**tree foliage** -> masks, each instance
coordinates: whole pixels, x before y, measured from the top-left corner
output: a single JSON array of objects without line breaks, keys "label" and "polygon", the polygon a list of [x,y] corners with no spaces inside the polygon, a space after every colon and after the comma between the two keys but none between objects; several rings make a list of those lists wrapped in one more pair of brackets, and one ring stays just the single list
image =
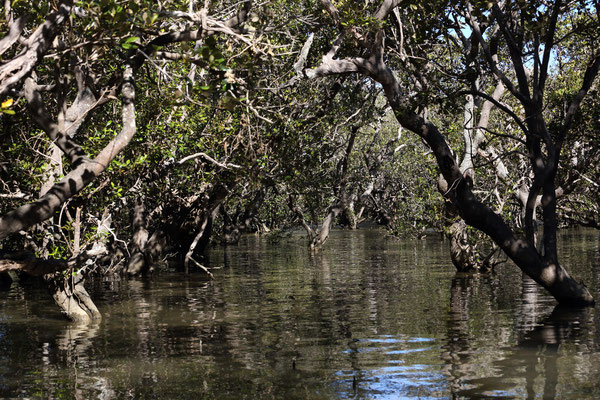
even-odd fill
[{"label": "tree foliage", "polygon": [[233,243],[242,232],[278,232],[300,224],[306,231],[312,248],[321,248],[335,223],[355,229],[361,221],[378,221],[396,234],[442,231],[452,237],[452,259],[458,268],[477,268],[503,261],[501,251],[564,303],[592,304],[588,291],[571,278],[559,262],[556,229],[565,222],[599,226],[598,133],[599,6],[595,1],[524,2],[452,1],[328,1],[225,2],[104,0],[85,2],[64,0],[57,2],[5,2],[0,70],[1,169],[0,236],[11,270],[43,260],[60,260],[53,268],[85,276],[92,268],[101,273],[150,271],[166,254],[185,270],[201,266],[201,257],[210,242]]}]

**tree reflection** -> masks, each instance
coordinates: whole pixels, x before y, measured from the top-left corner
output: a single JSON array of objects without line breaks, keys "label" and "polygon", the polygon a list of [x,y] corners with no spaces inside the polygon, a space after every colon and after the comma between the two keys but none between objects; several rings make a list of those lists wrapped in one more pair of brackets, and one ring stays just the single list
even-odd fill
[{"label": "tree reflection", "polygon": [[[560,385],[574,378],[575,371],[566,369],[566,362],[573,362],[572,352],[576,353],[594,347],[594,326],[593,309],[575,309],[558,306],[540,320],[540,315],[545,314],[544,298],[541,298],[536,285],[527,278],[523,279],[520,303],[515,316],[514,337],[505,343],[501,341],[495,343],[488,337],[485,342],[481,342],[481,334],[473,330],[473,322],[481,318],[484,326],[494,326],[493,318],[497,318],[499,312],[476,311],[485,315],[474,315],[474,304],[479,287],[476,276],[458,274],[452,281],[447,327],[447,338],[441,356],[445,363],[442,369],[447,377],[452,395],[463,397],[493,397],[508,398],[519,397],[553,399],[562,393]],[[589,376],[593,371],[585,371],[587,366],[577,364],[578,373]],[[490,354],[496,360],[488,360]],[[565,351],[561,351],[563,345],[567,347]],[[565,352],[569,353],[570,358],[565,357]],[[484,348],[479,347],[482,343],[486,344]]]},{"label": "tree reflection", "polygon": [[[560,345],[568,343],[578,345],[591,339],[589,335],[589,329],[593,323],[592,309],[577,309],[562,307],[558,304],[550,315],[546,316],[534,329],[526,332],[520,340],[514,352],[504,362],[504,371],[510,373],[512,365],[520,362],[526,364],[526,385],[528,398],[537,398],[536,381],[540,378],[544,380],[543,393],[543,398],[555,398],[557,393],[557,387],[559,380],[559,371],[558,362],[560,357],[559,350]],[[543,368],[538,368],[541,364]]]},{"label": "tree reflection", "polygon": [[474,275],[465,273],[459,273],[452,279],[450,297],[450,311],[448,316],[447,329],[447,342],[442,351],[441,356],[445,363],[441,370],[447,375],[451,392],[454,393],[461,389],[463,380],[470,375],[470,359],[471,347],[469,337],[469,315],[470,311],[469,304],[474,286]]},{"label": "tree reflection", "polygon": [[[97,398],[104,399],[113,398],[115,394],[111,382],[104,377],[97,374],[98,360],[93,357],[96,341],[100,328],[99,322],[91,324],[71,324],[65,325],[62,331],[57,334],[56,341],[59,355],[61,355],[70,373],[70,383],[72,386],[72,396],[76,399],[84,399],[88,397],[90,393],[95,393]],[[48,369],[48,392],[52,391],[52,376],[54,373],[54,368],[48,363],[45,364]]]}]

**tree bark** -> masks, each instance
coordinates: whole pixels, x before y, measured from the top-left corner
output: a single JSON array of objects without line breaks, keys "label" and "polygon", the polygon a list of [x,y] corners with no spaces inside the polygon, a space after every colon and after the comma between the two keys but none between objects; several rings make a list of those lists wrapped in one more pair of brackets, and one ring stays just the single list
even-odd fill
[{"label": "tree bark", "polygon": [[[445,138],[436,125],[414,112],[409,99],[393,72],[385,63],[384,51],[385,35],[383,30],[379,30],[370,44],[368,59],[359,57],[340,59],[333,58],[341,45],[341,41],[336,41],[330,52],[324,56],[320,65],[313,69],[304,71],[306,77],[310,78],[347,73],[358,72],[381,84],[388,102],[400,124],[405,128],[413,132],[425,141],[435,156],[439,169],[449,186],[445,197],[454,204],[465,223],[485,233],[510,257],[516,265],[552,294],[560,303],[578,306],[588,306],[596,303],[586,286],[576,281],[560,266],[555,257],[541,256],[528,238],[517,237],[503,218],[477,199],[471,189],[473,181],[462,173],[454,155]],[[509,79],[502,75],[502,81],[519,100],[529,97],[518,91]],[[517,69],[517,76],[520,88],[527,88],[527,82]],[[515,69],[522,68],[521,58],[513,57]],[[592,66],[597,72],[600,55]],[[553,208],[552,198],[547,206],[550,214]],[[558,154],[553,154],[554,162],[558,161]],[[540,191],[544,185],[539,185]]]},{"label": "tree bark", "polygon": [[123,127],[120,133],[98,154],[94,160],[82,162],[57,183],[44,195],[36,202],[24,205],[0,217],[0,239],[27,228],[51,217],[61,207],[64,202],[78,193],[108,167],[110,163],[116,156],[131,140],[136,132],[133,77],[131,67],[126,67],[122,92],[123,99],[122,114]]},{"label": "tree bark", "polygon": [[89,323],[93,321],[97,321],[101,319],[101,314],[91,299],[84,286],[84,278],[80,271],[65,276],[61,273],[47,275],[46,279],[49,284],[50,290],[55,301],[65,316],[72,321],[80,323]]},{"label": "tree bark", "polygon": [[143,198],[139,197],[135,199],[135,205],[133,211],[133,219],[132,223],[133,227],[133,235],[132,242],[133,244],[132,253],[127,265],[126,270],[129,275],[134,275],[146,272],[150,266],[149,261],[144,251],[148,242],[148,238],[149,234],[145,226],[144,207]]}]

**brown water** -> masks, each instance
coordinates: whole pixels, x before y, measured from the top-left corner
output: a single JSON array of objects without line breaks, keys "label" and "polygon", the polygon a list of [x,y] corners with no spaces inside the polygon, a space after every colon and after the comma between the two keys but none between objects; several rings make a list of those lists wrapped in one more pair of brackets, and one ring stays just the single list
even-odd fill
[{"label": "brown water", "polygon": [[[240,246],[212,250],[210,263],[217,281],[206,283],[200,274],[161,273],[149,279],[95,282],[89,286],[104,317],[101,323],[91,326],[74,326],[60,320],[55,307],[42,289],[22,289],[14,284],[9,292],[0,292],[0,397],[105,399],[120,398],[151,399],[281,399],[516,398],[600,399],[600,309],[564,310],[512,266],[501,267],[494,275],[456,275],[448,258],[447,243],[433,237],[422,241],[385,239],[383,231],[365,230],[354,232],[335,231],[322,252],[311,258],[300,235],[275,245],[255,236],[244,237]],[[562,234],[563,263],[600,298],[600,236],[592,230],[572,230]]]}]

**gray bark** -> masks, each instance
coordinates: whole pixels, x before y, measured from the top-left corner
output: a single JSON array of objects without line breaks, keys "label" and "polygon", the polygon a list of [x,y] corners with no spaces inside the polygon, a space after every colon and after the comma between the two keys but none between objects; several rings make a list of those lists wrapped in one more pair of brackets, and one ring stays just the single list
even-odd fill
[{"label": "gray bark", "polygon": [[55,301],[65,316],[72,321],[80,323],[89,323],[93,321],[97,321],[101,319],[101,315],[85,288],[83,275],[79,271],[65,276],[61,273],[54,274],[47,277],[52,295]]},{"label": "gray bark", "polygon": [[[450,147],[436,125],[415,113],[404,90],[389,67],[384,63],[384,30],[379,30],[370,45],[370,54],[368,58],[346,58],[341,60],[333,58],[341,43],[335,43],[330,56],[324,57],[322,64],[304,74],[310,78],[342,73],[359,72],[381,84],[387,99],[399,123],[405,128],[413,132],[426,142],[432,151],[445,181],[449,183],[449,189],[445,196],[456,206],[459,214],[467,224],[485,233],[528,275],[545,288],[561,303],[579,306],[588,306],[596,303],[586,286],[573,279],[557,261],[556,254],[555,198],[552,183],[556,170],[551,170],[544,174],[546,179],[538,188],[543,189],[547,199],[544,203],[544,214],[550,230],[554,229],[550,238],[545,236],[545,248],[552,247],[554,252],[540,254],[528,238],[518,237],[501,217],[475,197],[471,189],[472,181],[463,174]],[[510,48],[519,84],[517,89],[505,75],[498,74],[504,85],[519,99],[529,105],[529,96],[526,79],[520,71],[524,71],[519,52]],[[600,62],[600,53],[586,71],[581,97],[573,100],[573,115],[592,82],[588,81],[596,76]],[[552,165],[553,169],[557,165],[559,153],[553,153]],[[496,72],[498,68],[489,54],[492,69]],[[539,124],[539,117],[531,120],[529,125]],[[540,109],[531,109],[538,116],[542,114]],[[551,43],[547,43],[547,49],[551,48]],[[494,5],[496,15],[498,6]],[[527,93],[518,91],[525,89]]]},{"label": "gray bark", "polygon": [[[72,8],[74,0],[62,0],[58,5],[58,11],[50,14],[42,24],[24,41],[23,45],[24,49],[15,57],[1,66],[0,67],[0,96],[5,95],[13,86],[17,84],[31,72],[51,46],[53,41],[60,29],[62,24],[67,20]],[[5,44],[10,44],[10,41]]]},{"label": "gray bark", "polygon": [[116,156],[132,139],[136,131],[134,100],[134,91],[132,70],[129,66],[125,72],[122,94],[123,99],[122,114],[123,127],[121,131],[93,160],[81,162],[60,181],[53,186],[48,192],[35,202],[20,207],[0,217],[0,239],[27,228],[51,217],[61,207],[64,202],[79,192],[107,168],[109,164]]}]

